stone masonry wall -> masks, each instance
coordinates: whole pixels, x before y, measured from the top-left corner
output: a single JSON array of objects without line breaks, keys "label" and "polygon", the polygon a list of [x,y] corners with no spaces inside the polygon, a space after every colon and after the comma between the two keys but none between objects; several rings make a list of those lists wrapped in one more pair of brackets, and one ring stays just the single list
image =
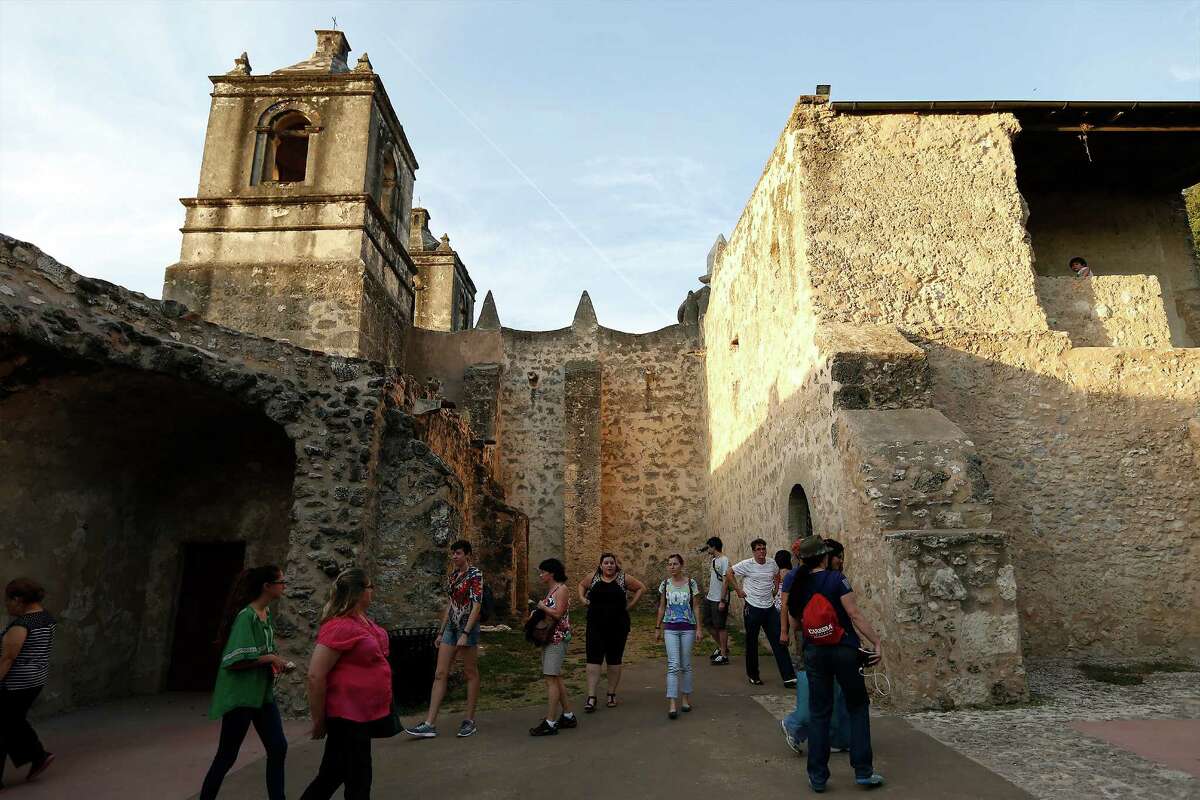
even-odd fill
[{"label": "stone masonry wall", "polygon": [[[705,441],[701,417],[702,372],[696,329],[676,325],[648,334],[627,334],[598,326],[593,316],[567,329],[539,333],[502,329],[504,351],[500,384],[498,439],[499,475],[511,503],[529,514],[529,561],[531,573],[544,557],[564,557],[565,510],[568,423],[565,365],[572,360],[591,360],[600,364],[600,404],[596,421],[600,431],[600,484],[598,493],[601,540],[586,548],[589,558],[607,549],[617,553],[626,569],[640,577],[660,573],[670,552],[692,550],[705,538],[703,485]],[[566,560],[589,572],[596,564],[587,564],[566,551]],[[486,332],[469,331],[459,335],[478,335]],[[573,581],[583,576],[568,573]]]},{"label": "stone masonry wall", "polygon": [[[0,237],[0,355],[4,364],[0,409],[40,380],[68,370],[129,370],[196,386],[198,393],[213,392],[287,438],[295,455],[282,563],[289,578],[287,595],[277,608],[276,623],[281,654],[305,664],[331,577],[352,564],[373,565],[380,539],[410,535],[396,546],[418,550],[437,537],[438,500],[453,492],[456,483],[443,462],[413,435],[405,408],[412,407],[413,393],[407,380],[375,363],[327,356],[204,322],[176,302],[153,300],[104,282],[77,275],[31,245]],[[87,573],[47,601],[51,610],[63,614],[64,636],[82,642],[97,640],[99,616],[72,617],[77,593],[101,597],[110,587],[102,576]],[[302,670],[280,680],[278,692],[285,714],[306,713]],[[158,562],[164,569],[152,572],[158,588],[147,586],[147,597],[158,603],[175,592],[168,563]],[[27,546],[19,519],[0,536],[4,552],[14,555]],[[147,692],[160,690],[165,664],[135,663],[131,653],[130,668],[158,678],[138,687]],[[71,678],[90,681],[91,653],[82,649]],[[389,502],[399,479],[418,484],[407,502]],[[171,639],[170,625],[155,624],[137,635]],[[391,578],[404,587],[409,576],[402,571],[390,575],[380,566],[383,590]],[[134,599],[122,611],[136,620],[145,599]],[[63,688],[59,703],[72,703],[69,689]],[[394,460],[392,450],[408,451]]]},{"label": "stone masonry wall", "polygon": [[[976,445],[995,494],[992,525],[1009,533],[1018,582],[1026,652],[1035,655],[1061,655],[1065,652],[1102,656],[1195,658],[1200,651],[1200,621],[1192,611],[1200,602],[1200,578],[1193,568],[1200,560],[1200,444],[1190,433],[1200,415],[1200,350],[1071,349],[1065,334],[983,335],[973,331],[944,331],[935,338],[917,340],[930,356],[935,404],[959,423]],[[1164,591],[1146,594],[1143,587],[1148,575]]]},{"label": "stone masonry wall", "polygon": [[1103,276],[1086,279],[1038,276],[1036,280],[1037,292],[1051,328],[1068,333],[1074,347],[1138,347],[1159,348],[1172,346],[1171,333],[1158,277],[1146,275]]}]

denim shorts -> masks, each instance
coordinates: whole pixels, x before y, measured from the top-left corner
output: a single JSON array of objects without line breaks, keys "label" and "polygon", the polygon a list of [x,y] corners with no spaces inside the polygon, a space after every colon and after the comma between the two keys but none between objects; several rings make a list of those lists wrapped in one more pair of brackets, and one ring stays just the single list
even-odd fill
[{"label": "denim shorts", "polygon": [[[462,632],[452,621],[448,621],[444,629],[441,639],[442,643],[453,646],[458,645],[458,640]],[[479,646],[480,634],[480,625],[478,622],[467,635],[467,642],[466,646],[471,647]]]}]

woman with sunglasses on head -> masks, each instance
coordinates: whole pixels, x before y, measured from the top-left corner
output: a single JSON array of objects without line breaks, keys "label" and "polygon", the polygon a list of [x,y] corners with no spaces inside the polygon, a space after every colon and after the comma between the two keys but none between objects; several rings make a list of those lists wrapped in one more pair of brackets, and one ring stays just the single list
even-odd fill
[{"label": "woman with sunglasses on head", "polygon": [[569,611],[570,596],[565,568],[561,561],[555,558],[549,558],[541,562],[538,567],[539,578],[547,588],[547,595],[536,607],[554,627],[549,642],[542,647],[542,673],[546,683],[548,696],[546,717],[536,726],[529,731],[532,736],[556,735],[560,730],[576,728],[579,722],[571,709],[564,681],[561,676],[568,644],[571,638]]},{"label": "woman with sunglasses on head", "polygon": [[392,702],[391,671],[388,661],[389,643],[386,631],[365,615],[372,601],[374,586],[363,569],[352,568],[342,571],[335,580],[323,610],[315,649],[308,671],[308,696],[313,725],[311,735],[313,739],[327,739],[317,775],[303,793],[301,800],[328,800],[344,784],[346,800],[368,800],[372,782],[371,723],[389,716]]},{"label": "woman with sunglasses on head", "polygon": [[216,798],[224,778],[235,762],[249,727],[253,725],[266,751],[266,783],[268,800],[284,800],[284,762],[288,746],[273,692],[274,676],[295,667],[277,654],[269,605],[283,595],[286,584],[280,569],[273,564],[243,570],[237,577],[228,598],[217,639],[223,647],[209,718],[222,720],[218,750],[203,783],[199,798],[205,800]]}]

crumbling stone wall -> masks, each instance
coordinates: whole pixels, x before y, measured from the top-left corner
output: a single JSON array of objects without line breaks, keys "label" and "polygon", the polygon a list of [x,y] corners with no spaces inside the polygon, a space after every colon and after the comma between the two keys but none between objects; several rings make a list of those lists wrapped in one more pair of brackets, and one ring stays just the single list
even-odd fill
[{"label": "crumbling stone wall", "polygon": [[1072,344],[1077,347],[1172,347],[1172,336],[1158,278],[1150,275],[1122,275],[1087,278],[1037,276],[1036,282],[1037,293],[1052,329],[1068,333]]},{"label": "crumbling stone wall", "polygon": [[[350,564],[371,564],[408,546],[416,555],[432,541],[457,535],[453,519],[439,529],[442,507],[433,501],[453,494],[457,479],[415,434],[406,411],[414,402],[413,388],[403,377],[375,363],[327,356],[204,322],[177,302],[153,300],[104,282],[77,275],[31,245],[0,237],[0,414],[36,415],[20,398],[60,375],[126,370],[150,380],[169,380],[199,401],[211,394],[265,430],[277,430],[294,460],[277,550],[247,525],[224,535],[247,536],[250,557],[283,561],[290,585],[275,617],[282,655],[305,663],[331,577]],[[137,626],[137,636],[170,639],[169,623],[145,615],[175,592],[170,548],[151,551],[153,571],[144,595],[121,595],[96,564],[74,576],[47,603],[64,616],[64,640],[79,643],[57,690],[64,705],[97,696],[90,688],[74,696],[71,682],[100,687],[97,691],[122,691],[95,673],[93,662],[104,663],[98,650],[114,620]],[[129,690],[158,691],[165,671],[160,651],[130,648],[128,667],[150,679]],[[31,551],[30,538],[41,534],[11,514],[0,536],[7,559]],[[279,693],[285,713],[305,713],[302,671],[280,680]],[[140,517],[142,528],[159,536],[188,536],[161,506]],[[389,502],[399,479],[418,482],[419,503]],[[86,534],[108,542],[122,532],[100,517]],[[22,470],[11,470],[0,481],[0,495],[13,496]],[[410,576],[401,570],[384,575],[383,585],[408,586]],[[179,515],[201,514],[180,494]],[[74,613],[72,608],[112,608],[112,614]],[[233,461],[254,462],[256,454],[235,452]],[[236,492],[213,500],[238,505]],[[380,544],[394,544],[393,536],[407,536],[388,553]],[[163,459],[167,456],[148,442],[143,445]],[[34,457],[24,447],[14,457]],[[182,413],[188,409],[186,398],[177,404]],[[407,456],[391,459],[397,449]]]}]

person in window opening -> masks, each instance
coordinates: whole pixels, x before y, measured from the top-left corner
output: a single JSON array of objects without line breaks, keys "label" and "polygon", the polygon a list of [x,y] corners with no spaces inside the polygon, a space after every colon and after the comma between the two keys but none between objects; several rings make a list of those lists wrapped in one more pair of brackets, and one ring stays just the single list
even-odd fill
[{"label": "person in window opening", "polygon": [[[809,703],[809,684],[806,672],[797,672],[796,707],[780,724],[788,747],[798,755],[802,752],[801,743],[807,740],[810,720]],[[832,752],[845,752],[849,750],[849,718],[844,695],[840,685],[834,682],[834,706],[830,730],[830,741]],[[798,567],[791,570],[784,578],[781,588],[781,604],[784,612],[781,616],[781,641],[786,642],[796,638],[798,647],[802,647],[803,641],[801,636],[792,637],[792,631],[800,631],[800,621],[789,612],[791,590],[795,580],[800,571]],[[826,538],[825,542],[829,550],[830,570],[842,572],[844,563],[844,547],[834,539]],[[798,560],[801,538],[792,543],[791,552]]]},{"label": "person in window opening", "polygon": [[[816,792],[824,792],[829,779],[830,727],[834,701],[833,684],[839,683],[846,698],[850,727],[850,763],[854,771],[856,783],[869,789],[884,784],[884,778],[873,770],[869,715],[869,700],[860,666],[860,654],[868,664],[878,663],[882,656],[881,640],[859,608],[852,588],[844,573],[830,569],[830,549],[820,536],[813,535],[802,540],[799,549],[801,564],[790,588],[789,612],[801,621],[800,631],[804,639],[804,662],[809,684],[810,744],[807,760],[809,785]],[[871,646],[862,650],[860,635]]]},{"label": "person in window opening", "polygon": [[1088,278],[1094,275],[1084,258],[1076,256],[1070,259],[1069,266],[1075,277],[1080,278]]},{"label": "person in window opening", "polygon": [[483,576],[479,568],[471,564],[471,544],[463,539],[451,544],[451,558],[453,569],[447,580],[448,604],[442,619],[437,664],[427,716],[421,724],[405,730],[408,735],[419,738],[437,737],[436,722],[440,707],[445,695],[450,671],[455,658],[461,655],[467,686],[467,701],[465,716],[456,735],[460,739],[476,733],[475,712],[480,688],[480,674],[478,668],[478,651],[483,594]]},{"label": "person in window opening", "polygon": [[730,661],[727,622],[731,592],[727,587],[725,578],[730,569],[730,559],[722,554],[723,542],[719,537],[713,536],[706,541],[706,549],[711,558],[708,573],[708,589],[702,605],[702,621],[717,645],[717,649],[709,656],[711,665],[728,665]]},{"label": "person in window opening", "polygon": [[785,687],[792,688],[796,685],[796,674],[786,647],[779,641],[780,625],[780,614],[775,605],[775,599],[780,583],[779,569],[775,562],[767,559],[767,544],[760,538],[751,542],[753,557],[739,562],[727,572],[725,586],[731,588],[745,601],[743,615],[746,637],[746,672],[750,685],[764,685],[759,673],[758,652],[758,633],[765,632]]},{"label": "person in window opening", "polygon": [[547,714],[539,724],[529,731],[532,736],[556,735],[560,729],[577,728],[578,720],[571,710],[566,688],[561,676],[567,648],[571,635],[569,615],[569,593],[565,568],[559,559],[551,558],[541,562],[538,567],[539,578],[547,588],[547,596],[536,605],[555,625],[551,641],[542,648],[542,673],[546,683],[548,697]]},{"label": "person in window opening", "polygon": [[593,575],[580,581],[578,588],[579,599],[587,608],[586,649],[586,661],[588,692],[584,707],[586,714],[596,710],[596,695],[602,665],[607,663],[607,675],[608,689],[606,707],[613,708],[617,706],[617,692],[621,678],[623,655],[630,628],[629,611],[636,605],[646,588],[642,582],[622,570],[614,553],[603,553]]},{"label": "person in window opening", "polygon": [[655,638],[664,640],[667,657],[667,679],[666,696],[669,702],[668,719],[676,719],[680,710],[686,713],[692,710],[691,697],[693,690],[692,652],[701,632],[700,615],[700,591],[697,582],[685,574],[682,554],[672,554],[667,561],[668,576],[659,584],[659,604]]},{"label": "person in window opening", "polygon": [[392,675],[388,661],[389,641],[386,631],[365,615],[373,599],[374,586],[364,569],[350,568],[339,574],[333,584],[323,610],[315,648],[308,672],[308,697],[312,722],[311,736],[314,740],[325,739],[325,746],[318,773],[302,795],[301,800],[329,800],[343,784],[345,800],[369,800],[372,781],[371,724],[391,714],[392,694]]},{"label": "person in window opening", "polygon": [[45,771],[54,761],[54,754],[47,752],[27,719],[29,710],[47,682],[56,621],[41,604],[46,591],[32,579],[19,578],[9,582],[5,588],[5,609],[12,619],[0,640],[0,789],[3,789],[3,774],[7,756],[11,758],[15,766],[31,765],[25,781],[32,780]]},{"label": "person in window opening", "polygon": [[266,752],[266,787],[269,800],[284,800],[284,765],[288,745],[273,691],[274,677],[295,667],[277,654],[270,604],[282,596],[287,585],[281,570],[274,564],[245,569],[238,575],[229,594],[218,634],[218,642],[223,649],[210,709],[210,719],[222,719],[217,752],[203,782],[199,800],[211,800],[217,796],[224,778],[235,762],[249,728],[253,724]]}]

